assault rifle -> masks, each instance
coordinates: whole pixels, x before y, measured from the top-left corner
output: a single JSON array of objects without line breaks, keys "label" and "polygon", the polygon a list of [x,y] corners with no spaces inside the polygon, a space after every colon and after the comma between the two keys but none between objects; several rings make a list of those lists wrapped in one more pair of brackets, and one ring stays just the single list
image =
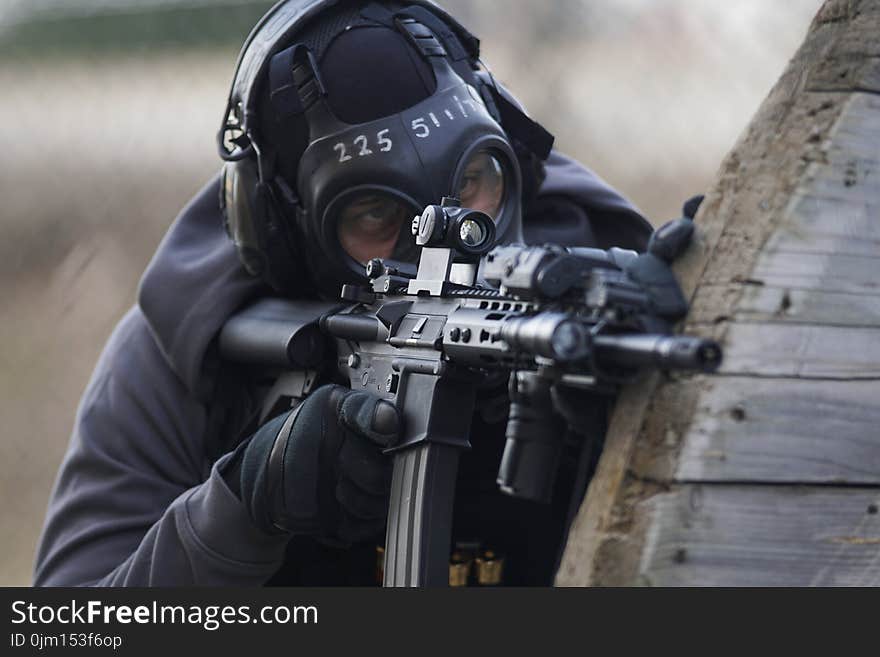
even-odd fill
[{"label": "assault rifle", "polygon": [[509,373],[511,403],[504,450],[497,481],[503,492],[534,500],[549,500],[562,446],[561,437],[551,429],[553,386],[610,391],[645,369],[715,371],[721,360],[720,346],[711,340],[672,334],[672,324],[687,313],[687,303],[668,264],[688,245],[694,227],[688,218],[672,221],[654,234],[646,254],[614,248],[607,250],[553,246],[494,246],[494,222],[483,213],[461,208],[454,198],[429,206],[413,223],[413,236],[422,250],[417,270],[411,265],[376,259],[367,264],[368,286],[344,286],[341,304],[263,300],[230,320],[220,334],[221,353],[230,360],[270,367],[280,374],[266,398],[264,416],[302,400],[314,386],[326,346],[334,347],[338,369],[353,388],[368,391],[396,404],[403,421],[400,442],[390,450],[394,462],[385,551],[384,586],[441,586],[447,584],[454,489],[460,452],[469,448],[469,431],[478,382],[491,370]]}]

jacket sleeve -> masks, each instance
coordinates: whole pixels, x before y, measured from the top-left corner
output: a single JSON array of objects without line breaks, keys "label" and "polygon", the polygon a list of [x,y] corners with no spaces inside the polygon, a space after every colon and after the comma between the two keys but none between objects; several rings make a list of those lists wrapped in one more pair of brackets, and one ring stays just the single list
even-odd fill
[{"label": "jacket sleeve", "polygon": [[121,321],[104,350],[79,408],[71,441],[54,486],[36,558],[34,584],[40,586],[112,586],[261,585],[277,570],[283,559],[287,537],[265,535],[253,527],[243,506],[217,472],[222,460],[209,470],[203,445],[207,410],[192,397],[164,360],[140,310],[134,307]]}]

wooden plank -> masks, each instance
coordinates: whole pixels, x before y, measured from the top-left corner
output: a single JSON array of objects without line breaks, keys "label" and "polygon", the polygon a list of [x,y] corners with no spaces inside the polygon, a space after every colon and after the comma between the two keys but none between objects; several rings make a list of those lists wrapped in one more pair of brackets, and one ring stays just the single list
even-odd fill
[{"label": "wooden plank", "polygon": [[880,119],[880,97],[866,94],[854,94],[848,100],[824,147],[824,157],[810,165],[799,191],[793,198],[767,246],[773,250],[857,254],[867,255],[876,254],[880,241],[880,224],[877,220],[880,202]]},{"label": "wooden plank", "polygon": [[[877,523],[880,489],[716,484],[675,484],[682,442],[704,466],[714,444],[690,444],[689,435],[714,420],[713,430],[751,440],[731,424],[757,414],[764,424],[751,443],[771,454],[778,465],[795,460],[803,477],[855,477],[860,457],[874,464],[875,453],[858,438],[860,430],[874,426],[871,392],[880,379],[880,330],[875,326],[880,266],[878,119],[878,98],[856,91],[872,82],[879,51],[880,3],[873,0],[826,0],[804,43],[724,163],[695,220],[699,228],[696,245],[674,265],[683,289],[690,296],[700,286],[690,323],[702,333],[723,338],[727,356],[716,385],[737,384],[748,406],[741,420],[722,414],[739,412],[725,405],[737,399],[733,394],[707,392],[708,377],[677,377],[639,391],[651,396],[647,403],[622,403],[615,411],[606,449],[571,532],[556,583],[563,585],[622,584],[880,584],[880,528]],[[851,427],[844,411],[824,414],[848,454],[836,455],[805,430],[798,411],[815,419],[829,407],[811,403],[828,380],[856,380],[862,405]],[[787,389],[787,397],[761,400],[759,385],[814,386]],[[748,468],[744,441],[734,463],[741,473]],[[838,398],[857,403],[835,384],[827,404]],[[813,450],[820,450],[819,465],[807,463]],[[757,441],[776,442],[779,428],[782,444],[766,447]]]},{"label": "wooden plank", "polygon": [[806,290],[790,290],[775,288],[751,288],[741,300],[736,315],[746,318],[758,319],[768,316],[772,312],[776,318],[785,321],[792,321],[832,325],[871,326],[880,327],[880,294],[874,296]]},{"label": "wooden plank", "polygon": [[786,252],[768,250],[762,253],[749,279],[771,286],[861,294],[876,294],[880,288],[880,252],[870,255],[858,255]]},{"label": "wooden plank", "polygon": [[[749,278],[770,286],[870,294],[880,292],[877,277],[880,254],[880,111],[880,98],[869,94],[853,94],[846,102],[841,115],[821,149],[821,154],[804,173],[802,182],[783,212],[765,245],[754,269],[749,276],[738,275],[740,279]],[[715,269],[713,284],[724,284],[737,277],[738,267]],[[755,214],[765,211],[760,202]],[[754,248],[754,243],[746,242],[741,246]]]},{"label": "wooden plank", "polygon": [[638,581],[643,584],[661,586],[880,586],[880,489],[838,489],[818,487],[687,485],[668,493],[656,495],[642,502],[638,511],[647,523],[642,559],[639,565]]},{"label": "wooden plank", "polygon": [[800,188],[786,208],[775,231],[769,238],[753,272],[741,282],[703,283],[696,294],[691,322],[715,322],[720,319],[716,309],[736,307],[733,318],[742,321],[803,322],[858,326],[876,326],[880,310],[880,167],[880,98],[866,94],[853,94],[832,131],[824,160],[811,165]]},{"label": "wooden plank", "polygon": [[761,323],[733,323],[729,327],[724,345],[725,350],[724,361],[719,371],[724,374],[781,377],[859,379],[880,378],[880,330],[873,328],[858,328],[812,325],[796,325]]},{"label": "wooden plank", "polygon": [[691,324],[718,323],[720,317],[729,320],[728,316],[718,316],[717,311],[719,296],[740,297],[732,320],[740,322],[793,323],[805,323],[860,327],[880,327],[880,290],[874,295],[844,293],[737,284],[725,286],[702,286],[695,297],[689,319]]},{"label": "wooden plank", "polygon": [[829,91],[845,91],[856,90],[880,93],[880,58],[870,58],[866,59],[862,56],[853,57],[844,55],[820,62],[813,74],[808,84],[811,90]]},{"label": "wooden plank", "polygon": [[[791,189],[783,207],[779,207],[779,195],[791,182],[792,166],[776,151],[777,165],[786,162],[770,179],[761,179],[756,170],[774,149],[762,144],[759,161],[742,162],[739,146],[722,170],[719,185],[729,184],[728,180],[748,181],[748,185],[736,189],[741,199],[706,209],[730,214],[732,221],[726,226],[701,283],[720,284],[749,277],[755,256],[767,244],[771,250],[789,250],[875,256],[880,250],[880,227],[877,222],[880,185],[880,128],[877,121],[880,99],[871,94],[808,93],[800,97],[801,110],[794,109],[787,120],[800,126],[804,134],[796,135],[796,128],[788,125],[786,139],[794,152],[798,143],[804,170],[796,173],[797,187]],[[818,235],[802,222],[793,203],[803,196],[813,197],[812,218],[820,223]],[[762,109],[754,123],[776,124],[781,119]],[[841,107],[841,113],[831,129],[825,128],[828,112]],[[774,244],[774,236],[781,228],[791,240]],[[702,212],[697,223],[713,218]],[[776,134],[777,143],[784,141],[781,134]]]},{"label": "wooden plank", "polygon": [[874,295],[840,293],[809,290],[792,290],[785,288],[750,286],[745,291],[738,304],[735,317],[741,321],[795,322],[858,327],[880,327],[880,291]]},{"label": "wooden plank", "polygon": [[699,401],[691,424],[684,438],[675,479],[681,481],[709,481],[880,484],[880,382],[840,382],[735,378],[708,382]]},{"label": "wooden plank", "polygon": [[880,186],[877,176],[871,175],[871,171],[865,167],[871,166],[864,160],[858,160],[854,158],[842,166],[842,171],[838,171],[813,181],[809,188],[810,193],[830,201],[839,201],[870,204],[876,207]]},{"label": "wooden plank", "polygon": [[[845,161],[853,158],[877,162],[880,157],[880,126],[876,122],[876,116],[880,108],[880,95],[874,94],[856,93],[849,96],[843,113],[831,132],[827,146],[828,156],[831,160],[841,159]],[[877,174],[876,170],[870,173]]]},{"label": "wooden plank", "polygon": [[880,146],[877,141],[880,131],[880,127],[870,119],[880,108],[880,96],[874,94],[856,93],[849,96],[846,111],[831,133],[830,152],[832,157],[838,154],[843,157],[853,157],[878,159]]},{"label": "wooden plank", "polygon": [[[811,195],[828,200],[874,204],[880,203],[880,116],[880,98],[873,94],[857,93],[849,96],[840,118],[829,136],[825,146],[826,156],[825,161],[813,163],[803,184]],[[880,57],[873,62],[880,73]],[[833,213],[835,208],[830,204],[826,211]],[[876,230],[876,213],[872,226]]]},{"label": "wooden plank", "polygon": [[599,468],[590,481],[585,499],[599,500],[596,504],[583,504],[570,529],[569,536],[576,539],[568,541],[563,558],[556,576],[556,584],[560,586],[584,586],[592,583],[594,559],[607,530],[613,522],[613,503],[625,477],[639,432],[640,424],[659,378],[654,374],[624,389],[620,395],[608,430]]},{"label": "wooden plank", "polygon": [[[880,252],[880,221],[876,221],[880,213],[880,202],[862,202],[849,199],[820,197],[814,195],[810,193],[799,195],[778,229],[767,242],[767,249],[773,252],[798,252],[871,256]],[[880,162],[876,167],[880,173]]]}]

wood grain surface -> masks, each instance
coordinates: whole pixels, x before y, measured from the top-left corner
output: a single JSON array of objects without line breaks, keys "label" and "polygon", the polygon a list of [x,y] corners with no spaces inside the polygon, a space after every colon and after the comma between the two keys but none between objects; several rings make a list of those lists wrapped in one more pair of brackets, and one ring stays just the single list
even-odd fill
[{"label": "wood grain surface", "polygon": [[699,241],[675,268],[693,303],[686,330],[722,339],[726,357],[717,377],[655,378],[623,394],[617,406],[599,468],[571,532],[557,580],[558,585],[637,585],[860,586],[880,584],[880,175],[880,0],[828,0],[819,12],[804,43],[719,172],[718,179],[697,217]]}]

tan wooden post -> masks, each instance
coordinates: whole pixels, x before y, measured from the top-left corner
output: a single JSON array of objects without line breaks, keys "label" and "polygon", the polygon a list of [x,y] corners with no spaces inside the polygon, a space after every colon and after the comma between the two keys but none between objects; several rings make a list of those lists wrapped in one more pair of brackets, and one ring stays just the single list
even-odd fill
[{"label": "tan wooden post", "polygon": [[697,218],[699,241],[677,265],[677,274],[694,302],[685,330],[721,339],[727,355],[719,377],[653,377],[621,392],[599,467],[573,526],[557,580],[557,585],[880,585],[880,183],[880,0],[828,0],[818,12],[803,44],[723,164]]}]

